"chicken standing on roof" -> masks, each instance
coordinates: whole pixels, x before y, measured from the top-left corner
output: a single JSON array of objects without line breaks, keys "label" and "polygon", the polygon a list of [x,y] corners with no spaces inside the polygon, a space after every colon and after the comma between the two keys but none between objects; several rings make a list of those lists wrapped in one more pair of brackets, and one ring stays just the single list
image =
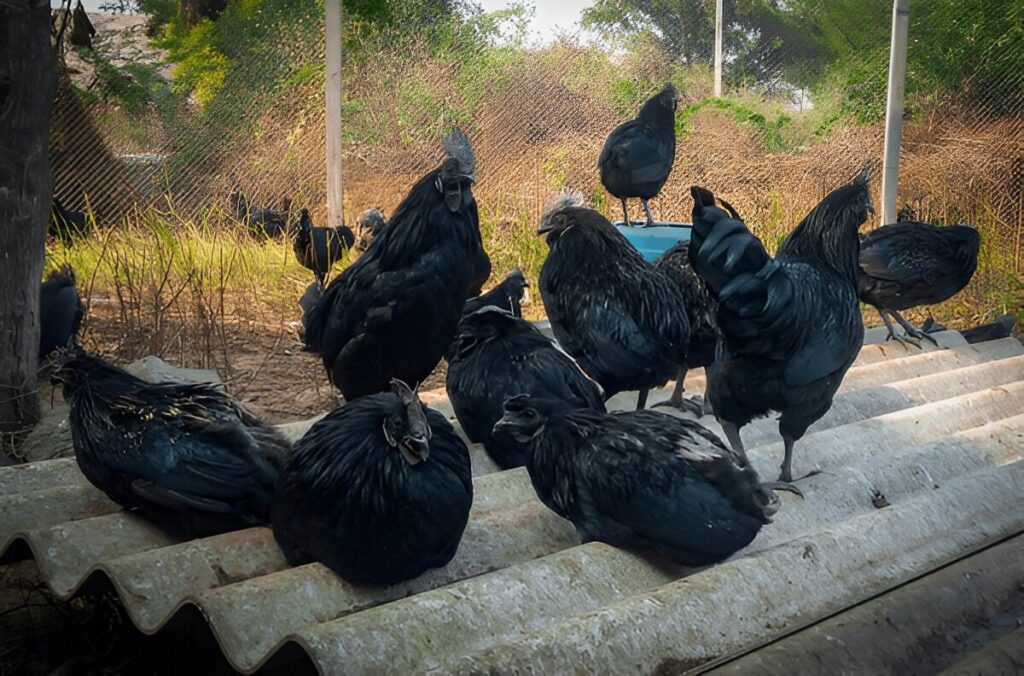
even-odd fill
[{"label": "chicken standing on roof", "polygon": [[692,266],[718,300],[717,322],[723,337],[722,348],[708,374],[707,396],[736,454],[746,457],[739,430],[751,420],[774,411],[780,412],[779,429],[785,443],[785,455],[777,487],[799,492],[792,484],[792,448],[810,425],[826,413],[843,378],[862,346],[864,333],[857,296],[858,229],[872,209],[866,170],[850,183],[831,192],[802,221],[780,247],[774,260],[747,226],[718,207],[711,192],[694,186],[693,232],[689,249]]},{"label": "chicken standing on roof", "polygon": [[901,315],[900,311],[941,302],[955,295],[969,283],[977,267],[981,236],[973,225],[967,224],[939,227],[927,223],[910,221],[881,226],[860,239],[858,290],[860,300],[877,308],[889,332],[888,337],[904,341],[896,332],[888,315],[892,315],[903,328],[910,340],[925,338],[935,343],[934,338],[914,326]]},{"label": "chicken standing on roof", "polygon": [[305,321],[305,340],[309,349],[320,354],[331,381],[348,400],[387,390],[392,379],[418,384],[431,373],[454,338],[466,299],[478,295],[491,270],[490,261],[482,247],[476,203],[471,189],[475,179],[475,157],[468,139],[457,129],[444,140],[447,156],[442,165],[419,180],[362,256],[333,280]]},{"label": "chicken standing on roof", "polygon": [[663,386],[686,361],[690,330],[684,299],[675,283],[649,263],[604,216],[594,210],[583,207],[581,195],[566,191],[551,203],[542,218],[538,233],[546,235],[550,252],[540,272],[540,292],[556,340],[604,390],[608,398],[621,391],[639,390],[637,409],[645,407],[649,388]]}]

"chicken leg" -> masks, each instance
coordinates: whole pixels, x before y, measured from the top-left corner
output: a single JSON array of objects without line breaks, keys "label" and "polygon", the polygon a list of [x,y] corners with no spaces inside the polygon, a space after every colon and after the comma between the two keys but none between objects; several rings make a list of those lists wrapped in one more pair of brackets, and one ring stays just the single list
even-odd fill
[{"label": "chicken leg", "polygon": [[888,335],[886,340],[892,339],[902,344],[910,344],[920,348],[920,342],[909,335],[901,337],[896,331],[886,311],[879,308],[879,313],[888,331]]},{"label": "chicken leg", "polygon": [[922,339],[926,339],[938,348],[938,344],[934,337],[920,330],[902,316],[898,311],[892,310],[891,313],[897,321],[904,329],[908,335],[919,340]]},{"label": "chicken leg", "polygon": [[647,218],[647,226],[654,226],[654,219],[647,200],[643,198],[642,205],[644,210]]},{"label": "chicken leg", "polygon": [[630,226],[631,224],[629,217],[628,212],[627,202],[625,198],[620,198],[623,211],[624,219],[624,226]]},{"label": "chicken leg", "polygon": [[648,397],[649,389],[644,389],[639,390],[638,395],[637,407],[636,410],[643,410],[646,406],[646,402]]},{"label": "chicken leg", "polygon": [[688,398],[684,397],[684,384],[686,375],[688,370],[687,366],[681,365],[678,370],[674,388],[669,400],[654,405],[655,407],[662,406],[670,406],[678,409],[682,411],[689,411],[699,418],[705,414],[707,407],[705,401],[701,398]]}]

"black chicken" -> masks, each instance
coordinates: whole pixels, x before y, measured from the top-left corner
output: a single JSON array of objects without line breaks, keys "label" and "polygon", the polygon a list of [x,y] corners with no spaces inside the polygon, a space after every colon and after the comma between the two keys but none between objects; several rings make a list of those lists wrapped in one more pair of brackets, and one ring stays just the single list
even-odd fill
[{"label": "black chicken", "polygon": [[500,307],[487,306],[463,318],[460,324],[456,355],[450,360],[446,384],[449,398],[459,423],[470,440],[483,444],[488,454],[502,469],[524,465],[526,449],[508,438],[495,438],[492,434],[493,427],[502,416],[504,402],[513,395],[526,394],[557,399],[567,403],[572,409],[589,408],[605,411],[603,395],[598,385],[584,374],[577,364],[530,323],[515,317]]},{"label": "black chicken", "polygon": [[446,565],[455,554],[468,519],[473,493],[469,450],[444,416],[423,406],[414,392],[401,381],[392,382],[392,392],[366,397],[338,408],[316,423],[298,443],[285,469],[273,511],[273,534],[290,563],[297,565],[317,559],[351,583],[390,585],[418,576],[428,569]]},{"label": "black chicken", "polygon": [[303,344],[302,351],[310,351],[306,343],[305,336],[308,329],[309,317],[322,296],[324,291],[322,284],[318,280],[310,283],[299,300],[299,304],[302,311],[302,315],[301,322],[302,326],[299,337]]},{"label": "black chicken", "polygon": [[353,248],[358,252],[362,252],[366,250],[376,235],[383,227],[386,221],[383,212],[375,208],[371,208],[366,210],[357,217],[356,222],[356,240]]},{"label": "black chicken", "polygon": [[63,384],[65,397],[69,402],[72,439],[78,465],[87,479],[118,503],[128,508],[140,508],[162,525],[200,535],[269,523],[275,486],[290,446],[284,438],[214,386],[203,384],[149,384],[95,356],[78,352],[70,354],[54,378]]},{"label": "black chicken", "polygon": [[287,226],[292,201],[286,197],[282,202],[282,210],[278,211],[266,208],[253,207],[240,188],[236,183],[229,197],[234,217],[245,225],[252,235],[259,237],[279,238],[287,232]]},{"label": "black chicken", "polygon": [[67,209],[55,195],[52,202],[48,226],[48,234],[52,237],[59,239],[63,242],[68,243],[75,237],[83,236],[89,232],[89,226],[87,218],[84,213]]},{"label": "black chicken", "polygon": [[[992,322],[965,329],[959,332],[968,344],[975,344],[1005,338],[1011,336],[1017,319],[1011,314],[1004,314],[999,316]],[[930,316],[924,323],[920,329],[926,333],[936,333],[949,330]]]},{"label": "black chicken", "polygon": [[40,287],[40,342],[38,359],[42,361],[59,348],[71,348],[76,344],[79,327],[84,314],[84,308],[77,289],[74,270],[66,265],[51,272]]},{"label": "black chicken", "polygon": [[904,340],[897,335],[888,315],[892,315],[912,339],[926,338],[934,343],[934,338],[914,326],[901,315],[900,311],[919,306],[939,303],[955,295],[969,283],[976,269],[981,239],[976,228],[967,224],[939,227],[920,222],[899,222],[873,230],[861,239],[860,250],[858,288],[860,300],[875,307],[881,316],[892,339]]},{"label": "black chicken", "polygon": [[649,548],[674,561],[691,567],[719,562],[750,543],[769,520],[775,504],[769,492],[762,488],[755,470],[733,455],[714,434],[695,422],[651,411],[612,414],[591,410],[573,410],[569,402],[520,394],[506,402],[504,416],[495,427],[495,436],[507,436],[528,448],[526,466],[534,487],[543,504],[572,522],[583,542],[598,540],[618,547]]},{"label": "black chicken", "polygon": [[355,237],[351,229],[343,225],[332,228],[314,226],[307,208],[303,208],[294,229],[293,251],[299,263],[313,272],[318,283],[323,284],[325,277],[333,265],[344,257],[345,252],[354,245]]},{"label": "black chicken", "polygon": [[[686,404],[683,396],[686,374],[690,368],[707,368],[714,359],[719,334],[716,316],[718,303],[711,295],[702,279],[693,270],[689,258],[689,241],[681,241],[667,250],[655,261],[654,266],[676,283],[682,296],[690,327],[690,340],[686,355],[686,361],[679,367],[674,389],[667,404],[682,409]],[[701,414],[710,406],[706,399],[701,407]]]},{"label": "black chicken", "polygon": [[580,195],[566,191],[551,203],[542,218],[538,234],[546,234],[550,252],[540,272],[540,292],[555,337],[560,344],[604,390],[608,398],[621,391],[639,389],[638,410],[645,406],[649,388],[664,385],[686,361],[690,330],[685,303],[675,283],[645,260],[617,229],[599,212],[583,207]]},{"label": "black chicken", "polygon": [[691,264],[718,300],[717,322],[723,337],[722,348],[708,374],[707,396],[736,453],[745,454],[738,430],[749,422],[772,411],[780,412],[779,428],[786,449],[779,482],[773,485],[800,493],[791,482],[792,445],[803,436],[808,426],[827,412],[838,386],[862,346],[864,332],[856,294],[858,241],[857,230],[872,209],[866,170],[850,183],[835,190],[810,212],[781,245],[774,260],[743,223],[716,206],[712,193],[694,186],[693,232],[690,247]]},{"label": "black chicken", "polygon": [[502,282],[487,292],[473,298],[469,298],[464,305],[463,316],[467,316],[480,309],[487,306],[495,306],[506,310],[516,317],[522,317],[521,302],[524,295],[524,291],[529,285],[521,269],[517,267],[507,274]]},{"label": "black chicken", "polygon": [[598,163],[602,183],[609,193],[621,200],[625,223],[630,224],[626,198],[640,198],[646,215],[648,225],[654,224],[648,201],[660,192],[671,172],[675,157],[675,114],[678,96],[675,88],[669,83],[657,94],[645,102],[636,119],[624,123],[613,130],[607,139],[599,157]]},{"label": "black chicken", "polygon": [[[487,292],[467,300],[464,306],[462,316],[464,318],[482,308],[488,306],[494,306],[504,309],[516,317],[522,318],[521,303],[525,288],[529,286],[521,270],[517,267],[507,275],[503,281]],[[457,334],[447,349],[444,357],[446,361],[451,362],[457,350],[458,336]]]},{"label": "black chicken", "polygon": [[490,262],[482,247],[476,203],[470,190],[474,181],[475,159],[469,140],[457,129],[444,140],[448,159],[418,182],[362,256],[333,280],[308,317],[305,339],[309,348],[321,355],[331,381],[348,400],[386,390],[393,378],[419,384],[437,365],[455,335],[466,298],[477,295],[490,273]]}]

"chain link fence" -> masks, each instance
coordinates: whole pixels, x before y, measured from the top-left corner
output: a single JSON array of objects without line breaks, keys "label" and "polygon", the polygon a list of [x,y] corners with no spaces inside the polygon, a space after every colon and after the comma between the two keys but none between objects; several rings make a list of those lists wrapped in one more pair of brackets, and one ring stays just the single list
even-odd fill
[{"label": "chain link fence", "polygon": [[[760,35],[759,50],[725,62],[725,97],[713,99],[711,64],[680,64],[655,45],[639,40],[620,52],[564,38],[534,49],[500,39],[439,47],[405,36],[376,36],[372,45],[348,43],[359,56],[346,62],[344,90],[344,210],[346,222],[371,205],[391,212],[414,181],[440,159],[440,136],[454,124],[462,125],[476,145],[479,169],[477,196],[489,238],[512,248],[497,252],[498,263],[531,265],[542,253],[541,245],[514,247],[534,225],[547,200],[565,183],[583,191],[597,208],[616,219],[619,205],[601,188],[595,162],[608,132],[670,79],[681,92],[677,160],[670,180],[652,207],[657,219],[688,221],[690,184],[707,185],[735,205],[770,240],[783,236],[823,194],[867,164],[879,186],[883,136],[878,107],[884,103],[890,15],[883,2],[872,23],[881,39],[856,70],[836,76],[830,89],[812,88],[782,36]],[[318,225],[326,220],[323,6],[314,2],[271,0],[263,4],[256,22],[239,27],[216,52],[194,55],[168,70],[155,49],[124,56],[123,44],[139,44],[145,31],[138,26],[116,33],[94,16],[100,33],[89,55],[70,54],[54,115],[52,153],[58,195],[69,208],[92,208],[99,222],[110,224],[135,207],[153,207],[197,219],[232,215],[228,195],[237,185],[255,205],[307,207]],[[949,46],[919,39],[937,33],[935,23],[972,20],[953,12],[946,16],[912,12],[907,116],[903,138],[899,199],[923,220],[987,220],[991,246],[1016,276],[1022,273],[1021,223],[1024,219],[1024,44],[1020,38],[1024,9],[998,33],[966,46],[976,67],[952,87],[932,87],[919,65],[948,57]],[[112,82],[129,93],[114,101],[108,94]]]}]

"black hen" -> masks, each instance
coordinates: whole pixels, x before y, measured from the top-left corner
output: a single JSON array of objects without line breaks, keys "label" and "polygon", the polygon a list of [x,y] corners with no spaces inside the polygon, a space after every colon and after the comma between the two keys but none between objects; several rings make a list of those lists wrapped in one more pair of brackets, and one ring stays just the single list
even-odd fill
[{"label": "black hen", "polygon": [[382,229],[386,222],[383,212],[375,208],[371,208],[366,210],[357,217],[356,222],[356,240],[353,248],[358,252],[362,252],[366,250],[378,232]]},{"label": "black hen", "polygon": [[524,295],[524,291],[529,285],[521,269],[517,267],[507,274],[502,282],[487,292],[466,301],[463,311],[463,316],[467,316],[480,309],[487,306],[494,306],[502,308],[516,317],[522,317],[521,302]]},{"label": "black hen", "polygon": [[314,226],[307,209],[303,208],[294,229],[293,251],[299,263],[313,272],[318,283],[322,285],[326,275],[334,264],[342,259],[345,253],[354,243],[355,237],[351,229],[343,225],[334,228]]},{"label": "black hen", "polygon": [[648,225],[654,224],[648,201],[659,193],[669,177],[675,158],[675,122],[674,117],[677,105],[677,92],[671,84],[667,84],[660,92],[645,102],[636,119],[624,123],[613,130],[607,139],[599,157],[598,163],[602,183],[609,193],[621,200],[625,223],[630,224],[626,198],[641,198]]},{"label": "black hen", "polygon": [[779,429],[786,447],[778,486],[799,492],[791,484],[792,447],[811,424],[827,412],[838,386],[862,346],[864,332],[856,293],[858,244],[857,230],[872,209],[866,170],[852,182],[833,191],[811,211],[781,245],[774,260],[743,223],[716,206],[713,194],[702,188],[693,188],[694,206],[690,255],[693,266],[719,300],[717,319],[723,338],[722,349],[708,375],[707,395],[736,453],[744,453],[738,430],[749,422],[772,411],[780,412]]},{"label": "black hen", "polygon": [[41,361],[60,348],[69,348],[76,345],[79,327],[84,314],[84,308],[76,286],[75,274],[71,266],[63,266],[49,274],[40,289],[40,333],[39,360]]},{"label": "black hen", "polygon": [[51,207],[48,228],[48,234],[66,243],[70,242],[73,238],[85,235],[89,230],[88,220],[84,213],[67,209],[55,195]]},{"label": "black hen", "polygon": [[969,283],[976,269],[981,238],[976,228],[967,224],[942,227],[920,222],[899,222],[873,230],[861,239],[860,249],[858,289],[860,300],[877,308],[889,332],[889,337],[899,339],[888,315],[892,315],[911,338],[935,340],[905,320],[900,311],[919,306],[939,303],[955,295]]},{"label": "black hen", "polygon": [[419,384],[437,365],[455,335],[466,298],[477,295],[490,273],[490,262],[482,247],[476,203],[470,189],[474,181],[475,158],[467,137],[457,130],[444,139],[448,157],[439,168],[425,175],[413,188],[367,250],[355,263],[333,280],[308,318],[305,338],[309,349],[320,354],[331,381],[348,400],[386,390],[393,378]]},{"label": "black hen", "polygon": [[[466,301],[462,309],[463,318],[467,317],[482,308],[492,305],[507,311],[516,317],[523,317],[522,303],[524,291],[529,285],[523,275],[523,271],[517,268],[505,276],[501,283],[489,291]],[[459,339],[457,334],[444,354],[444,358],[450,362],[455,355]]]},{"label": "black hen", "polygon": [[608,397],[622,391],[639,389],[638,408],[644,408],[649,388],[664,385],[686,361],[690,332],[686,309],[677,285],[648,262],[605,217],[596,211],[582,207],[581,196],[566,192],[554,200],[542,218],[539,234],[546,234],[550,252],[540,272],[540,292],[555,337],[563,348],[601,385]]},{"label": "black hen", "polygon": [[[674,389],[668,404],[677,408],[683,408],[686,403],[683,396],[685,378],[689,368],[707,368],[714,359],[717,342],[720,336],[717,324],[717,301],[713,298],[702,279],[695,273],[689,259],[689,241],[681,241],[667,250],[655,261],[654,266],[675,282],[682,297],[690,327],[690,340],[686,355],[686,361],[679,368]],[[700,406],[703,414],[705,406]]]},{"label": "black hen", "polygon": [[604,411],[603,395],[599,386],[585,375],[576,363],[530,323],[514,316],[497,307],[487,306],[465,317],[460,324],[456,355],[450,360],[446,383],[448,395],[458,421],[471,441],[483,444],[488,454],[503,469],[525,464],[526,448],[508,438],[494,437],[491,431],[502,415],[504,402],[514,395],[525,394],[558,399],[569,404],[571,408],[591,408]]},{"label": "black hen", "polygon": [[583,542],[596,540],[620,547],[652,549],[675,562],[690,566],[701,566],[721,561],[751,542],[764,524],[769,523],[773,504],[770,493],[762,488],[755,471],[732,454],[715,435],[696,422],[650,411],[611,414],[590,410],[574,410],[565,402],[521,395],[506,401],[504,416],[495,427],[495,435],[508,436],[529,448],[526,465],[535,489],[543,504],[572,522]]},{"label": "black hen", "polygon": [[265,208],[253,207],[240,188],[236,183],[229,197],[234,217],[245,225],[252,235],[259,237],[279,238],[286,233],[291,205],[290,199],[283,200],[281,211]]},{"label": "black hen", "polygon": [[80,352],[70,355],[54,379],[63,384],[65,397],[69,402],[72,439],[78,465],[87,479],[112,499],[127,508],[142,508],[162,525],[201,535],[269,523],[274,490],[289,449],[288,441],[214,386],[202,384],[149,384],[97,357]]},{"label": "black hen", "polygon": [[350,582],[389,585],[416,577],[428,569],[446,565],[455,554],[469,517],[473,491],[469,453],[465,444],[442,414],[426,408],[405,384],[395,380],[392,393],[379,393],[339,407],[315,424],[296,445],[277,494],[273,514],[273,535],[293,566],[316,559]]}]

